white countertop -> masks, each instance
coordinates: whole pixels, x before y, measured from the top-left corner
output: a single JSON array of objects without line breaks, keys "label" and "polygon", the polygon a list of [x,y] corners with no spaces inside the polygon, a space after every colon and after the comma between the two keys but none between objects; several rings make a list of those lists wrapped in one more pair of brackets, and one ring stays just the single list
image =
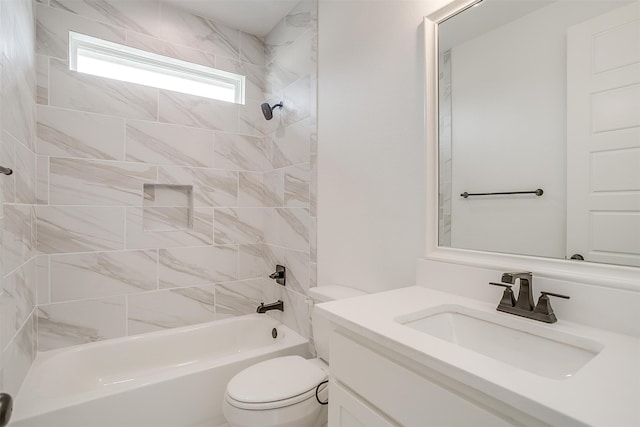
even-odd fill
[{"label": "white countertop", "polygon": [[[370,339],[421,364],[434,368],[453,379],[492,396],[532,416],[552,425],[586,425],[608,427],[640,427],[640,339],[559,320],[553,325],[495,311],[495,305],[421,287],[415,286],[365,296],[315,305],[316,312],[337,325]],[[445,304],[455,304],[501,316],[517,329],[546,328],[550,331],[559,331],[598,342],[605,347],[596,356],[571,377],[562,379],[551,379],[531,373],[400,324],[394,318],[418,311],[436,307]]]}]

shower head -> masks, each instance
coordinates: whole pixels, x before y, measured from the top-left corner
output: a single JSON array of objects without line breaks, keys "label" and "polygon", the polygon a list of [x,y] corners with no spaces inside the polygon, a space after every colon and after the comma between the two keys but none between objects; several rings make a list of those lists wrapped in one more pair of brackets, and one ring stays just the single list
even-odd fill
[{"label": "shower head", "polygon": [[266,120],[271,120],[273,117],[273,109],[277,107],[281,108],[283,107],[283,103],[281,100],[281,102],[272,106],[269,105],[269,103],[265,103],[261,104],[261,108],[264,116]]}]

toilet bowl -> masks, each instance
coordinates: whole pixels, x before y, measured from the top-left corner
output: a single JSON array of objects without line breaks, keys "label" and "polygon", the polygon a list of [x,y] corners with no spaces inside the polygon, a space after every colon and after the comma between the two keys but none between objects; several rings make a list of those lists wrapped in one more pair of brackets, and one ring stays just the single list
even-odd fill
[{"label": "toilet bowl", "polygon": [[[327,424],[327,406],[319,403],[327,401],[328,358],[329,330],[327,322],[312,316],[312,326],[318,359],[305,359],[299,356],[285,356],[261,362],[242,371],[232,378],[227,387],[223,403],[224,416],[231,427],[321,427]],[[332,285],[313,288],[308,291],[312,299],[317,303],[364,295],[363,292],[350,288]]]}]

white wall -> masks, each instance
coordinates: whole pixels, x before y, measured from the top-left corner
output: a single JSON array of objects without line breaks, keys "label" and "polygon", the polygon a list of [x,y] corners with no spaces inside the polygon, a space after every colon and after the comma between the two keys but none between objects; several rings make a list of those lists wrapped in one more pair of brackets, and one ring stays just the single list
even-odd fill
[{"label": "white wall", "polygon": [[[452,49],[453,163],[452,247],[561,258],[565,257],[566,177],[566,28],[617,5],[600,2],[576,5],[569,2],[557,2]],[[534,190],[538,188],[544,189],[544,196],[499,196],[462,199],[460,193]]]},{"label": "white wall", "polygon": [[407,1],[335,1],[321,0],[319,4],[318,177],[318,286],[331,283],[347,285],[371,292],[403,287],[415,283],[415,259],[423,255],[424,241],[425,203],[424,75],[423,18],[448,2],[444,1],[417,2]]}]

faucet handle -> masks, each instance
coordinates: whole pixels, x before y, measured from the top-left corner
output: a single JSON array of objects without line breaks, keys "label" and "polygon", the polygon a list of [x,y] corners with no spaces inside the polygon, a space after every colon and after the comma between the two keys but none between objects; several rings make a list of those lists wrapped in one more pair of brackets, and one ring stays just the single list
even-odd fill
[{"label": "faucet handle", "polygon": [[489,282],[490,285],[498,286],[506,288],[503,293],[502,298],[498,306],[505,306],[514,307],[516,304],[516,302],[512,288],[512,285],[508,284],[501,283]]},{"label": "faucet handle", "polygon": [[498,286],[508,288],[506,289],[511,289],[513,285],[509,284],[502,283],[490,282],[488,283],[491,285]]},{"label": "faucet handle", "polygon": [[277,283],[283,286],[287,285],[286,284],[286,267],[282,265],[276,265],[276,271],[268,276],[270,279],[274,279]]},{"label": "faucet handle", "polygon": [[552,308],[550,303],[549,296],[557,297],[565,299],[570,299],[570,297],[565,295],[544,291],[542,291],[539,299],[532,313],[536,313],[540,315],[540,320],[549,323],[555,323],[557,319]]},{"label": "faucet handle", "polygon": [[570,299],[570,296],[568,296],[560,294],[544,291],[543,291],[540,293],[544,296],[545,295],[562,298],[565,299]]}]

